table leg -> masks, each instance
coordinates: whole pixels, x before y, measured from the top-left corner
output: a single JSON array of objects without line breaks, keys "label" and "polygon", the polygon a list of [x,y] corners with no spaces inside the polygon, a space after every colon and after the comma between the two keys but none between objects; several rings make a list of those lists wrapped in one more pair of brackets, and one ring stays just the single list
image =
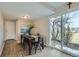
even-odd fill
[{"label": "table leg", "polygon": [[31,39],[29,39],[29,55],[31,55],[32,45]]},{"label": "table leg", "polygon": [[44,42],[42,38],[42,49],[44,49]]}]

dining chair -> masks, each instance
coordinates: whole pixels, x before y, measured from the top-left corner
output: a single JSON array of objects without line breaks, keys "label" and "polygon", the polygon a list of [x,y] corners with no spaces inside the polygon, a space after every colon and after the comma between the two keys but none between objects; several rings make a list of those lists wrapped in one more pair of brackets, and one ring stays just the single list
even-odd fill
[{"label": "dining chair", "polygon": [[43,48],[43,42],[44,44],[43,39],[40,34],[37,34],[38,38],[37,42],[36,40],[35,42],[35,38],[32,42],[32,47],[34,47],[35,51],[36,54],[37,50],[38,48],[41,52]]}]

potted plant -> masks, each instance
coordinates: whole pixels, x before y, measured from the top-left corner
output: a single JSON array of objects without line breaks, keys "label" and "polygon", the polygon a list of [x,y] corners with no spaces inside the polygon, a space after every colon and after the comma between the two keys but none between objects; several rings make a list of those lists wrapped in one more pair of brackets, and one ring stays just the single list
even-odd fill
[{"label": "potted plant", "polygon": [[35,26],[33,22],[34,21],[30,21],[28,26],[29,28],[28,32],[30,36],[31,32],[31,31],[34,27],[35,29]]}]

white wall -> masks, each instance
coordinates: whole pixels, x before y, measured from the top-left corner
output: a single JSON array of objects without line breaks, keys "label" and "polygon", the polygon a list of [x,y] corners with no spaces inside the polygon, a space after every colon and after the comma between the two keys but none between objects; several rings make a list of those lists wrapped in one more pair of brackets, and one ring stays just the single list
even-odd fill
[{"label": "white wall", "polygon": [[[40,33],[44,38],[45,45],[50,46],[51,43],[49,42],[51,41],[50,32],[51,32],[50,27],[51,23],[50,25],[50,19],[46,17],[42,17],[42,18],[35,19],[33,20],[34,22],[35,28],[32,29],[31,33],[34,34]],[[18,19],[19,20],[15,23],[18,24],[16,26],[17,32],[16,30],[17,35],[16,33],[18,41],[20,40],[20,36],[21,32],[20,34],[20,28],[22,25],[27,26],[28,24],[28,20]]]},{"label": "white wall", "polygon": [[47,46],[49,45],[49,40],[50,42],[49,37],[49,31],[50,27],[49,24],[49,19],[45,17],[44,18],[40,18],[35,20],[34,19],[35,27],[32,31],[33,34],[35,34],[39,33],[43,36],[45,40],[44,41]]},{"label": "white wall", "polygon": [[3,46],[4,42],[3,44],[4,40],[4,22],[3,17],[0,11],[0,54],[1,54]]},{"label": "white wall", "polygon": [[20,32],[21,27],[24,27],[28,25],[28,20],[26,19],[18,19],[16,22],[16,36],[17,34],[16,38],[19,43],[20,41],[20,40],[21,30]]}]

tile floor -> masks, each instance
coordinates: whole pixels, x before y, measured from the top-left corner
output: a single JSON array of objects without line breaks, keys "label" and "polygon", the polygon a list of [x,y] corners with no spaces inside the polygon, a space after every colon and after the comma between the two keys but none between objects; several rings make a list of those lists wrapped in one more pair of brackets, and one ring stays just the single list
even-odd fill
[{"label": "tile floor", "polygon": [[28,57],[73,57],[71,56],[66,54],[55,49],[47,48],[46,48],[41,52],[37,52],[36,54],[27,56]]}]

